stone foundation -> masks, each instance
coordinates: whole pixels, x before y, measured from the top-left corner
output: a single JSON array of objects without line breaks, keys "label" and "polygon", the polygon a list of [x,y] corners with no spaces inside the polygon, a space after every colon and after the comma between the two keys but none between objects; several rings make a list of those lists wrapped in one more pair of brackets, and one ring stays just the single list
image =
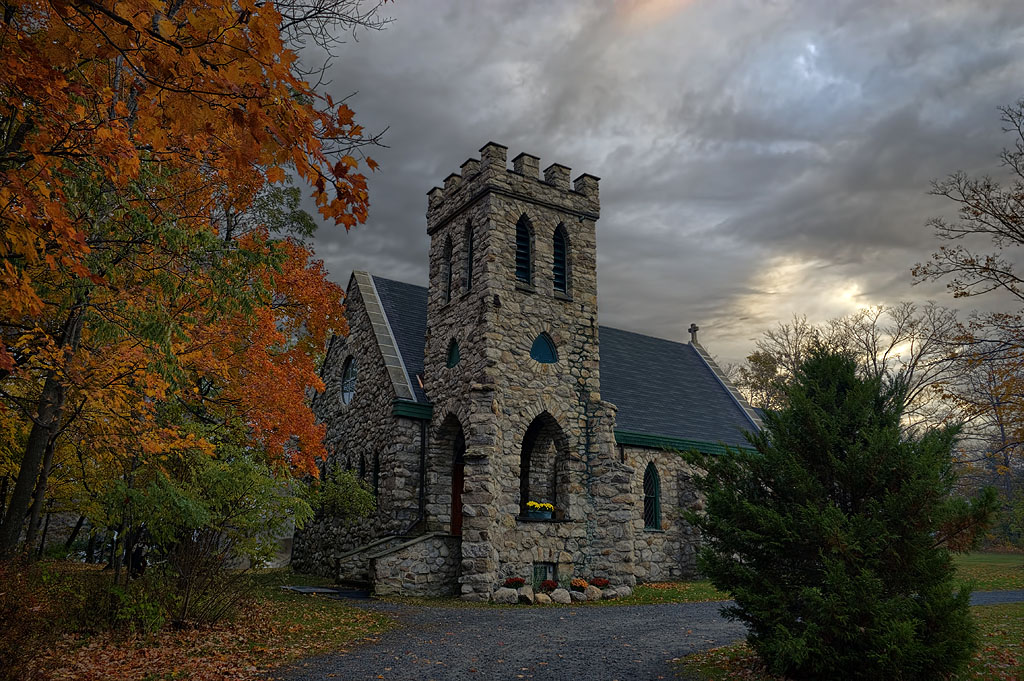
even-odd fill
[{"label": "stone foundation", "polygon": [[459,539],[448,535],[429,533],[408,541],[370,557],[375,595],[449,596],[454,594],[460,562]]}]

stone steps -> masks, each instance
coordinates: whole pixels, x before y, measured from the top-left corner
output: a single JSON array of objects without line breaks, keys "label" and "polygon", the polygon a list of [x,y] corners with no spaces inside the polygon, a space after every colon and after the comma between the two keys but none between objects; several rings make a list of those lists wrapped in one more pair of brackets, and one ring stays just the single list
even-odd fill
[{"label": "stone steps", "polygon": [[335,578],[337,583],[363,587],[368,587],[372,585],[371,568],[371,556],[381,553],[385,553],[389,550],[410,541],[413,537],[401,535],[387,535],[342,554],[335,559]]}]

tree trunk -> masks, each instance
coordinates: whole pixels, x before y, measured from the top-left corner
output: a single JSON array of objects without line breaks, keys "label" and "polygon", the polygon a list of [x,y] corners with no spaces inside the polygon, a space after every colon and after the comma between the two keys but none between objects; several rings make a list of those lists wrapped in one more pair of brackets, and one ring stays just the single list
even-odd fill
[{"label": "tree trunk", "polygon": [[97,539],[97,533],[94,527],[91,527],[86,550],[85,563],[90,564],[94,562]]},{"label": "tree trunk", "polygon": [[[80,516],[68,539],[65,541],[65,549],[70,551],[76,539],[84,524],[86,517],[84,516]],[[91,534],[90,536],[90,542],[91,540]]]},{"label": "tree trunk", "polygon": [[[30,506],[38,475],[48,444],[56,435],[60,427],[67,391],[54,371],[49,371],[38,402],[38,412],[33,422],[9,505],[0,529],[0,560],[12,557],[17,549],[26,514]],[[61,344],[65,354],[65,361],[70,361],[77,350],[80,341],[84,311],[84,303],[78,303],[70,312],[62,333]]]},{"label": "tree trunk", "polygon": [[27,554],[32,552],[42,519],[42,512],[46,491],[48,478],[51,468],[55,445],[52,439],[48,444],[44,457],[41,471],[38,478],[30,512],[29,524],[25,542]]},{"label": "tree trunk", "polygon": [[[48,531],[48,529],[51,517],[51,513],[52,512],[48,511],[45,518],[45,522],[43,526],[43,530],[38,550],[36,553],[37,556],[42,556],[45,548],[45,543]],[[30,550],[32,545],[29,545]]]},{"label": "tree trunk", "polygon": [[10,477],[9,475],[5,474],[0,483],[0,525],[2,525],[5,515]]}]

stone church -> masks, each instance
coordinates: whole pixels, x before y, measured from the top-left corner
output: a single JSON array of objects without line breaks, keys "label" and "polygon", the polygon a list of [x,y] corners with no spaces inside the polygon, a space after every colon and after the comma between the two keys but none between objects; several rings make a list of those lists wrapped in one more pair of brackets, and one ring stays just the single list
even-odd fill
[{"label": "stone church", "polygon": [[294,536],[294,568],[371,586],[377,594],[457,595],[484,601],[511,576],[536,584],[544,579],[607,578],[612,587],[694,576],[697,538],[680,514],[699,503],[691,483],[691,470],[677,452],[693,449],[719,454],[725,445],[744,446],[743,432],[759,428],[760,420],[697,341],[695,325],[687,344],[598,325],[595,226],[600,214],[598,177],[583,173],[570,183],[570,168],[554,163],[540,173],[538,157],[519,153],[508,169],[505,146],[490,143],[428,194],[429,284],[427,288],[354,271],[347,289],[348,338],[333,338],[324,364],[325,391],[314,399],[315,414],[327,425],[325,475],[339,467],[354,471],[372,488],[378,503],[373,517],[348,523],[321,516]]}]

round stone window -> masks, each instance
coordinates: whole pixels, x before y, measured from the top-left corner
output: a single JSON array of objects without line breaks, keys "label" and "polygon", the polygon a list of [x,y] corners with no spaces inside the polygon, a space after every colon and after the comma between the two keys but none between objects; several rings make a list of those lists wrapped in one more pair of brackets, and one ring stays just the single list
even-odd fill
[{"label": "round stone window", "polygon": [[347,405],[352,401],[355,393],[357,377],[357,360],[351,356],[346,359],[343,369],[342,376],[342,402]]}]

